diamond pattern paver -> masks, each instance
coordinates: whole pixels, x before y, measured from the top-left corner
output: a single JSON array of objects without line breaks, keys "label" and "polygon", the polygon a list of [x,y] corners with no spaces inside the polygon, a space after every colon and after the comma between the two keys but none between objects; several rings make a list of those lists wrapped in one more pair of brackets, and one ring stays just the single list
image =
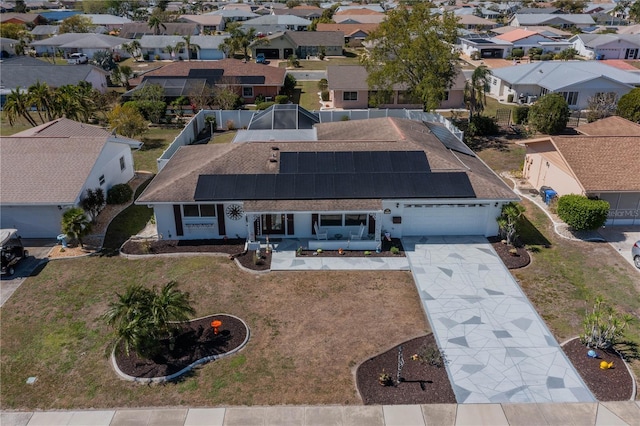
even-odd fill
[{"label": "diamond pattern paver", "polygon": [[594,402],[594,398],[564,354],[546,326],[491,246],[482,237],[423,237],[420,242],[410,238],[403,239],[404,248],[414,247],[414,251],[407,251],[417,288],[439,346],[443,350],[448,361],[447,367],[458,403]]}]

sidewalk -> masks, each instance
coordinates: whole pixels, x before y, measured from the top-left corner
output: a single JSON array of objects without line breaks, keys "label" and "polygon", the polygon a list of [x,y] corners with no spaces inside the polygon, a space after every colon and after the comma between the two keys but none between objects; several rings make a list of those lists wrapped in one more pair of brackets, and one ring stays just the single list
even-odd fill
[{"label": "sidewalk", "polygon": [[34,412],[0,412],[0,425],[5,426],[73,425],[92,426],[141,426],[145,425],[188,426],[234,426],[277,425],[321,426],[326,425],[365,426],[488,425],[494,426],[507,425],[595,425],[601,426],[637,425],[640,418],[640,403],[632,401],[624,402],[546,404],[469,404],[461,405],[449,404],[378,406],[290,406],[211,408],[165,408]]}]

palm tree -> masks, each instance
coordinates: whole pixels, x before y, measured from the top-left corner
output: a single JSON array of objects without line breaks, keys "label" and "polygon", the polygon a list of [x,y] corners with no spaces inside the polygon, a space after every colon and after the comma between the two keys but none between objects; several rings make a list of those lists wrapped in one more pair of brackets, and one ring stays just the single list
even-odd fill
[{"label": "palm tree", "polygon": [[138,61],[138,57],[139,57],[138,53],[141,46],[138,40],[134,40],[129,43],[126,43],[122,45],[123,50],[124,50],[132,56],[136,62]]},{"label": "palm tree", "polygon": [[122,340],[127,353],[132,349],[141,356],[153,356],[159,347],[160,339],[173,338],[172,333],[179,324],[175,323],[185,321],[196,312],[192,307],[189,294],[176,289],[177,282],[171,281],[164,286],[159,293],[156,289],[150,290],[138,284],[127,287],[125,294],[116,294],[117,300],[109,304],[109,308],[103,317],[107,324],[114,327],[117,341]]},{"label": "palm tree", "polygon": [[464,97],[470,112],[470,119],[474,114],[479,115],[483,111],[486,103],[486,92],[488,92],[490,88],[490,77],[492,73],[490,69],[483,65],[481,65],[475,69],[471,77],[471,80],[466,82]]},{"label": "palm tree", "polygon": [[124,79],[125,86],[128,90],[130,88],[129,84],[129,80],[133,75],[133,71],[131,67],[126,65],[121,65],[123,66],[119,66],[120,77]]},{"label": "palm tree", "polygon": [[83,247],[83,243],[82,238],[90,232],[91,228],[91,223],[85,214],[83,209],[76,207],[68,210],[63,214],[62,221],[62,232],[72,239],[77,239],[81,247]]},{"label": "palm tree", "polygon": [[[41,83],[39,80],[28,88],[28,96],[31,104],[35,106],[38,115],[42,123],[53,120],[52,109],[52,91],[46,83]],[[46,112],[47,117],[46,121],[42,115],[42,111]]]},{"label": "palm tree", "polygon": [[177,46],[167,45],[164,49],[165,52],[169,54],[174,61],[175,59],[175,53],[179,51],[179,47]]},{"label": "palm tree", "polygon": [[191,54],[192,50],[196,52],[200,50],[200,46],[196,44],[191,43],[191,37],[192,36],[188,35],[182,37],[184,41],[185,42],[179,42],[176,47],[180,50],[184,47],[186,51],[187,55],[187,60],[190,61]]},{"label": "palm tree", "polygon": [[228,50],[232,54],[240,50],[242,51],[245,60],[249,59],[248,49],[251,44],[268,44],[268,40],[264,38],[258,39],[256,35],[256,29],[252,27],[245,31],[240,28],[240,24],[234,23],[227,28],[231,36],[223,41],[223,50]]},{"label": "palm tree", "polygon": [[154,30],[154,35],[160,35],[160,27],[161,27],[166,30],[166,26],[162,21],[161,17],[156,14],[152,14],[149,18],[148,22],[148,26],[149,28]]},{"label": "palm tree", "polygon": [[29,113],[30,103],[29,95],[25,92],[23,92],[19,89],[12,89],[10,93],[7,97],[6,102],[3,108],[12,127],[18,117],[22,117],[32,126],[38,125]]}]

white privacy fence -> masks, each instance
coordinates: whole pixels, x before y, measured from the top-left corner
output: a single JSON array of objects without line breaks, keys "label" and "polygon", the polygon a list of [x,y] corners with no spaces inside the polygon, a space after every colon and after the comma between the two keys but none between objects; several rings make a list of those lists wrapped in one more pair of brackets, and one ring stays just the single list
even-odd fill
[{"label": "white privacy fence", "polygon": [[[194,144],[197,140],[199,132],[211,125],[206,117],[214,117],[218,128],[230,130],[246,128],[251,121],[253,115],[262,111],[244,110],[201,110],[186,124],[183,130],[179,133],[171,144],[157,160],[158,172],[162,169],[179,147]],[[463,141],[463,132],[456,127],[448,120],[439,114],[417,110],[395,109],[361,109],[359,110],[333,110],[313,111],[319,118],[320,122],[332,122],[350,120],[359,120],[388,117],[404,118],[416,121],[438,123],[444,125],[454,136]]]}]

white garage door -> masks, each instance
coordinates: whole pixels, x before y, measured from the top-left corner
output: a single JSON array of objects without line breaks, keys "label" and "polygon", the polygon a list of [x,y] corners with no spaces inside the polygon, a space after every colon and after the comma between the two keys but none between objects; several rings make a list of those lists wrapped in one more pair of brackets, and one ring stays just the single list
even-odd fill
[{"label": "white garage door", "polygon": [[438,235],[484,235],[486,231],[486,213],[488,206],[476,205],[406,205],[403,212],[402,223],[403,236]]}]

